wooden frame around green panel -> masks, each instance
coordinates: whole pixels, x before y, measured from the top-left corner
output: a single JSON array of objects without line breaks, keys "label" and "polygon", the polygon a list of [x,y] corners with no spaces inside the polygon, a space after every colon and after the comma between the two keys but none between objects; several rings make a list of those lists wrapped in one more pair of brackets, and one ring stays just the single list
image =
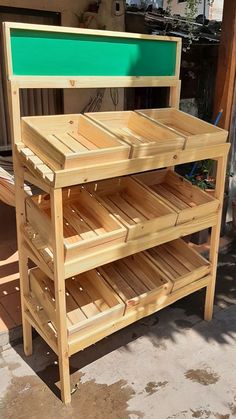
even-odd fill
[{"label": "wooden frame around green panel", "polygon": [[[60,88],[75,87],[105,87],[158,86],[175,87],[179,82],[181,43],[181,38],[144,35],[106,31],[91,30],[27,24],[12,23],[6,22],[4,26],[8,79],[15,82],[20,88],[35,87],[56,87]],[[153,59],[156,55],[157,59]]]}]

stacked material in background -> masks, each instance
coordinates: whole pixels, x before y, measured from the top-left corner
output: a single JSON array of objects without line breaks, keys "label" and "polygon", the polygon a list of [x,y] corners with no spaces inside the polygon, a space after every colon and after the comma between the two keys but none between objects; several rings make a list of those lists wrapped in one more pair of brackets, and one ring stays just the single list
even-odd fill
[{"label": "stacked material in background", "polygon": [[[0,200],[7,204],[11,206],[15,206],[15,184],[14,179],[13,168],[12,157],[4,157],[0,156]],[[27,195],[32,195],[32,186],[28,184],[25,184],[25,188],[24,188]]]}]

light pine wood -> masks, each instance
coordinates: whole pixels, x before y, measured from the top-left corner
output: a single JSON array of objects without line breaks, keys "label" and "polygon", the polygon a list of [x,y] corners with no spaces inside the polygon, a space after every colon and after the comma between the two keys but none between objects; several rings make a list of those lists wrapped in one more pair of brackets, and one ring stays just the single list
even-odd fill
[{"label": "light pine wood", "polygon": [[24,298],[29,292],[28,263],[28,258],[24,246],[23,238],[21,234],[21,230],[26,220],[25,213],[25,202],[24,179],[24,169],[21,164],[17,154],[15,153],[14,144],[15,139],[20,136],[20,124],[19,126],[20,116],[19,89],[13,84],[7,83],[7,91],[9,110],[11,136],[11,140],[13,147],[13,160],[15,175],[15,200],[16,210],[17,232],[17,238],[19,262],[20,286],[21,306],[23,333],[24,351],[26,355],[31,355],[33,350],[32,345],[32,327],[25,314],[26,312],[26,306],[24,302]]},{"label": "light pine wood", "polygon": [[176,152],[183,149],[185,140],[181,134],[175,132],[167,127],[159,125],[137,113],[130,111],[121,111],[119,112],[105,112],[87,113],[86,115],[90,120],[95,121],[104,128],[121,140],[129,145],[130,149],[130,158],[134,158],[164,153],[170,151]]},{"label": "light pine wood", "polygon": [[[67,404],[71,401],[69,357],[79,351],[133,322],[151,314],[196,291],[206,287],[205,320],[211,320],[213,307],[221,217],[224,192],[224,182],[229,144],[223,144],[228,133],[201,122],[195,118],[188,122],[188,117],[178,112],[181,84],[179,78],[181,51],[181,40],[177,38],[163,37],[102,31],[90,31],[74,28],[57,28],[50,26],[40,26],[40,30],[62,33],[88,34],[110,37],[173,41],[177,43],[175,75],[170,77],[66,77],[13,76],[10,43],[10,28],[25,28],[24,24],[6,23],[4,30],[4,43],[16,189],[16,208],[24,348],[26,355],[32,354],[32,326],[58,355],[59,361],[61,395],[63,402]],[[110,122],[106,128],[78,115],[30,118],[26,117],[21,123],[19,95],[19,88],[45,88],[126,87],[164,86],[170,88],[169,105],[174,109],[158,110],[163,116],[162,121],[156,121],[152,109],[144,116],[140,117],[143,123],[139,125],[137,113],[129,120],[131,112],[121,114],[126,126],[120,125],[120,113],[100,114],[100,118]],[[218,161],[215,199],[210,198],[184,181],[182,189],[178,176],[168,169],[175,165],[209,158]],[[122,233],[115,242],[109,241],[84,249],[75,247],[72,239],[69,249],[65,245],[65,232],[69,233],[70,227],[63,222],[64,217],[75,227],[75,219],[64,205],[69,195],[72,203],[85,201],[82,220],[90,226],[92,230],[80,230],[76,240],[93,240],[95,234],[101,239],[106,229],[111,235],[115,224]],[[179,238],[212,226],[210,258],[209,263]],[[26,198],[24,191],[25,178],[50,195],[50,204],[43,200],[35,206],[34,198]],[[99,142],[99,148],[108,148],[101,160],[81,160],[81,167],[71,160],[86,149],[94,153]],[[137,183],[133,178],[128,191],[123,194],[121,182],[111,178],[164,168],[168,170],[139,175]],[[108,220],[101,202],[110,199],[116,200]],[[76,124],[79,117],[83,131],[70,136],[71,126]],[[162,230],[152,218],[157,212],[163,216]],[[143,224],[139,230],[131,230],[138,217]],[[157,198],[152,190],[155,183],[163,193]],[[192,215],[184,213],[186,206],[198,208]],[[38,266],[28,274],[28,259]],[[81,195],[72,185],[84,184]],[[168,179],[165,193],[161,188],[167,173]],[[114,149],[111,158],[107,160],[110,144]],[[82,219],[76,218],[76,227],[81,228]],[[39,26],[27,25],[27,29],[38,30]],[[147,181],[147,185],[141,185],[142,175]],[[64,258],[67,250],[71,251],[70,258]],[[120,198],[124,198],[123,207],[119,208]],[[119,210],[123,212],[120,221],[117,215]],[[182,118],[172,116],[177,112]],[[96,226],[97,218],[102,225]]]},{"label": "light pine wood", "polygon": [[204,316],[205,320],[209,321],[212,319],[215,290],[216,275],[217,271],[217,266],[219,246],[220,235],[221,223],[221,219],[223,206],[224,196],[225,178],[227,166],[227,155],[217,159],[216,182],[215,192],[215,196],[220,202],[220,209],[217,216],[217,222],[212,229],[210,244],[210,261],[212,266],[211,271],[211,280],[207,287],[205,305],[205,314]]},{"label": "light pine wood", "polygon": [[110,133],[91,120],[82,115],[56,115],[58,116],[34,117],[25,117],[21,119],[21,134],[24,145],[34,152],[38,157],[48,164],[51,169],[59,169],[76,168],[82,165],[92,165],[117,160],[125,160],[129,158],[130,152],[130,147]]},{"label": "light pine wood", "polygon": [[227,141],[228,132],[222,129],[204,121],[202,121],[195,117],[173,108],[138,110],[136,112],[144,116],[155,123],[159,126],[165,127],[170,129],[177,134],[185,138],[185,142],[184,149],[196,149],[210,145],[222,144]]},{"label": "light pine wood", "polygon": [[215,213],[218,210],[220,203],[217,199],[212,197],[204,191],[176,173],[169,169],[164,169],[164,170],[148,172],[133,176],[141,185],[146,186],[148,190],[152,191],[153,195],[161,200],[171,209],[176,212],[177,216],[176,224],[182,224],[191,220],[203,217],[207,214]]},{"label": "light pine wood", "polygon": [[[85,188],[77,187],[63,190],[63,236],[64,260],[69,262],[79,251],[81,255],[86,255],[93,247],[98,250],[106,245],[114,245],[125,241],[127,235],[127,231],[120,221],[113,216],[112,212],[98,202],[96,198],[89,193]],[[52,225],[52,219],[50,213],[50,201],[48,193],[26,198],[26,217],[31,226],[39,233],[42,240],[45,241],[47,247],[51,249],[53,244]]]},{"label": "light pine wood", "polygon": [[[170,41],[177,42],[181,44],[181,38],[168,36],[150,35],[133,33],[116,31],[99,30],[93,29],[88,29],[68,27],[63,27],[47,25],[28,24],[15,22],[5,22],[5,28],[8,29],[13,28],[35,30],[39,30],[43,32],[47,31],[47,32],[70,33],[75,34],[94,35],[107,37],[112,36],[112,37],[125,38],[141,39],[166,41]],[[177,69],[178,67],[178,61],[177,63]]]},{"label": "light pine wood", "polygon": [[176,221],[176,213],[173,211],[149,191],[133,179],[129,177],[112,179],[114,180],[103,181],[90,185],[85,186],[85,188],[92,192],[93,196],[99,200],[100,204],[106,208],[112,214],[124,225],[127,230],[126,241],[137,239],[138,237],[145,236],[164,229],[170,226],[175,225]]},{"label": "light pine wood", "polygon": [[196,281],[185,287],[164,297],[162,301],[154,301],[147,305],[148,306],[141,307],[136,311],[127,311],[124,316],[114,323],[106,324],[101,328],[96,330],[96,334],[88,333],[87,335],[79,336],[74,335],[70,337],[69,342],[69,352],[70,356],[79,351],[84,349],[89,346],[94,344],[105,337],[119,330],[140,319],[150,315],[168,306],[190,294],[195,292],[201,289],[206,287],[210,280],[210,275],[209,275],[197,281]]},{"label": "light pine wood", "polygon": [[66,319],[65,283],[64,276],[64,253],[62,237],[63,239],[63,223],[62,200],[62,193],[61,189],[52,189],[50,193],[51,203],[51,213],[53,233],[53,245],[54,267],[55,300],[56,308],[56,319],[57,329],[58,351],[60,376],[61,390],[61,396],[64,403],[67,404],[71,402],[70,383],[69,358],[68,349]]},{"label": "light pine wood", "polygon": [[[69,278],[79,273],[85,272],[88,270],[93,269],[104,264],[112,262],[116,260],[167,242],[213,226],[217,223],[217,214],[211,214],[204,217],[165,229],[127,242],[118,244],[114,246],[106,246],[99,249],[91,249],[91,252],[86,255],[81,255],[79,254],[69,261],[65,262],[65,278]],[[47,251],[46,245],[42,249],[42,241],[39,240],[39,246],[38,253],[41,252],[41,256],[46,258],[44,260],[52,266],[52,256],[50,257]],[[32,251],[34,251],[37,244],[29,240],[28,242],[31,247]]]},{"label": "light pine wood", "polygon": [[[130,159],[125,161],[117,161],[105,164],[90,166],[85,166],[79,169],[78,168],[72,169],[52,171],[49,167],[43,164],[42,160],[36,161],[35,160],[36,155],[29,149],[25,148],[21,148],[19,152],[22,158],[24,165],[35,175],[41,178],[42,181],[57,188],[62,187],[66,187],[90,182],[105,179],[141,172],[167,167],[171,167],[175,165],[187,163],[194,161],[204,160],[207,157],[213,159],[227,154],[231,145],[227,143],[214,146],[202,147],[202,148],[190,150],[184,150],[175,153],[171,152],[165,153],[161,155],[153,156],[147,156],[139,158]],[[45,171],[41,169],[44,167]]]}]

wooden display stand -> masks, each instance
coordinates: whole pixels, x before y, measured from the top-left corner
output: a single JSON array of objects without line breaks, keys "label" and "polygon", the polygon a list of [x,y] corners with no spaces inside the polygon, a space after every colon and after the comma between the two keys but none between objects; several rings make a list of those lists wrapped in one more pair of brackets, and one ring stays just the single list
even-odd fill
[{"label": "wooden display stand", "polygon": [[[131,323],[158,310],[199,289],[206,287],[205,320],[212,318],[224,185],[229,144],[224,144],[228,133],[178,111],[180,87],[179,78],[181,39],[102,31],[91,31],[69,28],[4,23],[6,68],[12,135],[16,191],[16,205],[24,347],[26,355],[32,354],[32,327],[36,329],[59,357],[61,399],[68,404],[71,399],[69,364],[69,356]],[[19,90],[25,88],[56,88],[129,87],[165,86],[170,88],[169,106],[173,109],[79,115],[70,115],[20,118]],[[211,197],[173,172],[174,165],[210,158],[217,162],[215,198]],[[209,262],[205,260],[188,246],[180,237],[210,227],[212,231]],[[23,186],[26,179],[44,191],[38,196],[26,197]],[[28,258],[37,266],[28,272]]]}]

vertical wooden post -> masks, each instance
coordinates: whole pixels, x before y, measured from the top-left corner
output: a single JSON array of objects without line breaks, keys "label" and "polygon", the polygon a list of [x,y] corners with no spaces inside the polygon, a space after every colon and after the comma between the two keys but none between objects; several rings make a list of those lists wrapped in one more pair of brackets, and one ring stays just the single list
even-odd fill
[{"label": "vertical wooden post", "polygon": [[16,158],[14,158],[15,182],[15,194],[16,210],[17,232],[18,251],[19,263],[20,286],[21,302],[22,321],[23,333],[24,351],[27,356],[32,355],[32,328],[25,316],[26,307],[24,302],[25,300],[25,296],[29,294],[30,290],[29,284],[28,267],[28,258],[25,251],[24,246],[22,235],[22,228],[25,222],[25,203],[24,180],[24,170],[20,164],[18,163]]},{"label": "vertical wooden post", "polygon": [[28,258],[25,251],[22,235],[22,228],[26,221],[25,210],[24,174],[24,169],[19,161],[15,151],[16,144],[20,142],[21,138],[20,121],[20,111],[19,88],[9,82],[7,84],[7,89],[9,109],[9,114],[11,133],[11,138],[13,153],[14,172],[15,174],[15,201],[16,213],[17,235],[19,265],[20,285],[21,303],[22,319],[24,350],[26,355],[32,355],[32,328],[25,316],[26,307],[24,303],[24,297],[29,294]]},{"label": "vertical wooden post", "polygon": [[216,277],[217,269],[218,253],[220,236],[221,224],[221,219],[224,197],[224,193],[225,179],[227,163],[227,154],[217,159],[216,185],[215,192],[215,196],[220,202],[220,207],[219,212],[217,218],[217,223],[212,229],[210,247],[210,254],[209,258],[212,265],[211,272],[211,280],[208,286],[206,291],[205,310],[205,314],[204,316],[205,320],[209,321],[212,320],[215,289]]},{"label": "vertical wooden post", "polygon": [[217,73],[214,106],[214,115],[216,116],[221,109],[223,109],[222,117],[219,122],[219,126],[229,131],[232,109],[235,84],[236,60],[236,1],[228,0],[224,0],[223,17],[219,52]]},{"label": "vertical wooden post", "polygon": [[54,279],[55,294],[56,314],[57,332],[58,350],[60,377],[61,393],[61,397],[64,403],[67,404],[71,402],[70,379],[69,363],[67,334],[66,311],[65,286],[64,263],[63,229],[63,219],[62,196],[62,189],[51,189],[50,195],[51,199],[51,214],[53,233],[53,241]]},{"label": "vertical wooden post", "polygon": [[175,108],[179,109],[180,96],[181,86],[181,81],[178,81],[176,85],[177,86],[174,86],[170,87],[169,100],[169,106]]}]

